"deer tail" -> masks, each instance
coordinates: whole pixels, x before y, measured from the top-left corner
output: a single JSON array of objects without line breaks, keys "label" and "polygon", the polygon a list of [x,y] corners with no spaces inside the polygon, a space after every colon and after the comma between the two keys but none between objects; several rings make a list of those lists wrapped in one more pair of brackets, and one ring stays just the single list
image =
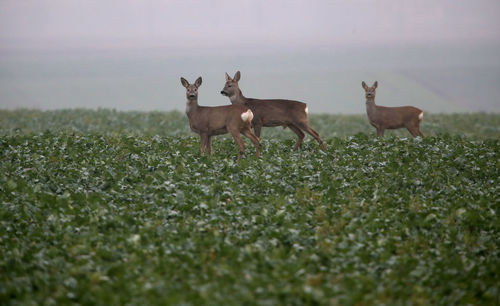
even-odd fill
[{"label": "deer tail", "polygon": [[245,122],[249,122],[250,124],[254,116],[251,110],[249,108],[247,111],[241,114],[241,119]]}]

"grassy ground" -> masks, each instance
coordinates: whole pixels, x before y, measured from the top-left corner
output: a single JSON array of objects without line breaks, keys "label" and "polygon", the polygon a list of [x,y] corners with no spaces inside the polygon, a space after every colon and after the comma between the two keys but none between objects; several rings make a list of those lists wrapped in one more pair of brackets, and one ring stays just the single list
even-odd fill
[{"label": "grassy ground", "polygon": [[421,130],[431,137],[412,139],[406,131],[391,132],[383,139],[373,138],[374,132],[363,116],[311,115],[311,124],[327,142],[327,152],[321,152],[314,141],[308,140],[297,153],[290,150],[295,141],[293,134],[280,128],[266,129],[262,137],[262,157],[256,160],[252,144],[247,142],[246,158],[235,165],[236,147],[230,138],[219,137],[214,143],[215,154],[211,157],[199,157],[199,139],[189,132],[187,120],[182,113],[124,113],[107,110],[68,110],[51,112],[23,111],[0,111],[0,300],[2,304],[59,303],[104,304],[387,304],[500,304],[500,192],[499,187],[500,115],[478,114],[428,115]]},{"label": "grassy ground", "polygon": [[[1,135],[24,134],[37,133],[49,130],[53,132],[60,131],[69,132],[110,134],[115,133],[145,136],[195,136],[190,130],[186,115],[178,111],[170,112],[121,112],[105,109],[96,111],[85,110],[36,111],[32,110],[0,111],[0,129]],[[475,113],[473,114],[425,114],[421,129],[425,135],[434,136],[445,134],[456,135],[479,138],[500,138],[500,114]],[[375,136],[375,129],[369,124],[365,115],[318,115],[312,114],[310,118],[311,126],[315,129],[325,138],[352,136],[358,133],[364,133]],[[275,138],[285,138],[290,139],[295,137],[291,131],[283,132],[277,128],[263,128],[263,135]],[[387,135],[408,137],[411,135],[405,130],[387,130]]]}]

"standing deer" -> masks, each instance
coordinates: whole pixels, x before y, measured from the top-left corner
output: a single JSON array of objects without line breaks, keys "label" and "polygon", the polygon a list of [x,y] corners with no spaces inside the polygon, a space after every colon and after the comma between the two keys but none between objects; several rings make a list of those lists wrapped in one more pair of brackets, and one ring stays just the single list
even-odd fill
[{"label": "standing deer", "polygon": [[227,96],[233,105],[243,105],[249,107],[252,111],[254,115],[252,122],[255,134],[259,138],[262,126],[267,127],[281,126],[290,128],[298,137],[294,150],[298,149],[302,143],[304,138],[303,130],[316,139],[324,152],[326,148],[318,133],[310,127],[307,116],[308,110],[307,105],[303,102],[279,99],[256,99],[244,97],[240,89],[238,84],[241,75],[238,70],[232,79],[226,72],[226,82],[221,94]]},{"label": "standing deer", "polygon": [[377,131],[377,136],[383,136],[386,129],[391,129],[406,128],[413,137],[419,136],[424,137],[423,133],[419,130],[419,126],[423,119],[423,111],[413,106],[391,107],[377,106],[375,102],[376,89],[379,83],[376,80],[372,87],[368,87],[363,80],[362,85],[365,91],[367,115],[371,125],[375,127]]},{"label": "standing deer", "polygon": [[196,80],[194,84],[190,84],[187,80],[181,77],[181,83],[186,89],[186,95],[187,99],[186,106],[186,113],[189,120],[191,130],[200,135],[201,140],[200,149],[201,155],[204,155],[205,148],[211,156],[212,152],[212,145],[211,136],[230,133],[239,146],[239,154],[236,162],[240,160],[243,154],[245,145],[239,133],[244,135],[252,141],[256,149],[256,156],[260,157],[260,146],[259,139],[251,130],[251,121],[254,115],[251,110],[244,106],[240,105],[231,105],[212,107],[198,106],[198,89],[202,83],[202,78],[200,77]]}]

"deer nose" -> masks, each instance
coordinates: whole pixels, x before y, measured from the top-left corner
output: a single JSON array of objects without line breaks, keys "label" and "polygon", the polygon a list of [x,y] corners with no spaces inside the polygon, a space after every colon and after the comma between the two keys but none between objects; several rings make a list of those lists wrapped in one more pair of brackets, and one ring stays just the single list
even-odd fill
[{"label": "deer nose", "polygon": [[222,90],[220,93],[223,95],[226,95],[226,93]]}]

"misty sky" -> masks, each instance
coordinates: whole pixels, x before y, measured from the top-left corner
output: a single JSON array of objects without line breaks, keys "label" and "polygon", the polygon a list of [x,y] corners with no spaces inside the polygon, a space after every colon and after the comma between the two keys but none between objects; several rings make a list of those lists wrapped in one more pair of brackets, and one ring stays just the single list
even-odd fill
[{"label": "misty sky", "polygon": [[298,1],[220,0],[0,0],[0,108],[31,108],[48,109],[101,107],[140,111],[183,109],[185,92],[179,81],[180,75],[192,81],[199,76],[203,76],[201,105],[218,105],[230,103],[220,93],[226,71],[232,74],[237,70],[243,71],[240,86],[248,97],[297,99],[309,103],[312,113],[360,113],[365,112],[361,82],[379,80],[378,101],[383,105],[414,104],[430,112],[500,111],[500,0],[302,0]]},{"label": "misty sky", "polygon": [[219,51],[248,48],[250,53],[283,47],[311,48],[344,45],[370,45],[428,43],[450,43],[500,42],[500,0],[398,0],[300,1],[210,0],[205,1],[115,0],[0,0],[0,49],[42,48],[155,48],[196,53],[196,48]]}]

